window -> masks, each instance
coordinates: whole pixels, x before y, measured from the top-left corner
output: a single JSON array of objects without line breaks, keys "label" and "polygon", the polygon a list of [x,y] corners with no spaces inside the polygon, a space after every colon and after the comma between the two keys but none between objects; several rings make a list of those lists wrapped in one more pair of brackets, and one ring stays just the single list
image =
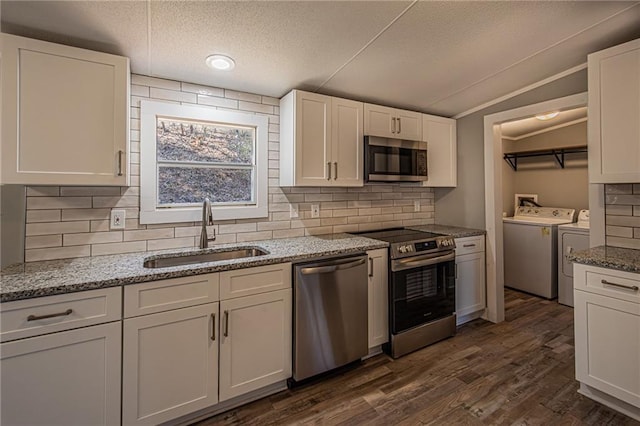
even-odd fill
[{"label": "window", "polygon": [[262,116],[238,112],[218,111],[208,107],[179,105],[150,101],[141,101],[141,128],[140,169],[141,202],[140,223],[164,223],[186,221],[200,221],[202,201],[207,197],[211,200],[215,220],[264,217],[268,216],[267,201],[267,143],[268,119]]}]

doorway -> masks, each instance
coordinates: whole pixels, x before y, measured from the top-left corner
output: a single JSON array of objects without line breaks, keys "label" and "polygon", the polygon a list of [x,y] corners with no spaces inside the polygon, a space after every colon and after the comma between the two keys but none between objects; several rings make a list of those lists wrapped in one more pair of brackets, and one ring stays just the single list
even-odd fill
[{"label": "doorway", "polygon": [[[504,322],[504,280],[502,219],[503,203],[502,189],[503,185],[502,173],[503,151],[501,124],[507,122],[522,119],[551,111],[560,111],[587,106],[587,92],[569,96],[484,116],[485,213],[486,241],[487,306],[486,318],[493,322]],[[590,187],[590,200],[592,191]]]}]

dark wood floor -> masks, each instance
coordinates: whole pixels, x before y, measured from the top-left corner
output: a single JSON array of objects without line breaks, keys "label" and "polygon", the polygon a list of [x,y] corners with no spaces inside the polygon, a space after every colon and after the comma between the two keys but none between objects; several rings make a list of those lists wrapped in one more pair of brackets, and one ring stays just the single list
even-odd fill
[{"label": "dark wood floor", "polygon": [[200,422],[198,426],[223,425],[307,424],[394,425],[432,424],[437,425],[485,425],[489,424],[524,425],[543,424],[558,425],[640,425],[640,423],[578,394],[574,371],[573,309],[562,305],[510,290],[505,290],[506,321],[497,325],[479,319],[459,328],[456,336],[396,360],[383,355],[373,357],[354,369],[314,384],[282,392]]}]

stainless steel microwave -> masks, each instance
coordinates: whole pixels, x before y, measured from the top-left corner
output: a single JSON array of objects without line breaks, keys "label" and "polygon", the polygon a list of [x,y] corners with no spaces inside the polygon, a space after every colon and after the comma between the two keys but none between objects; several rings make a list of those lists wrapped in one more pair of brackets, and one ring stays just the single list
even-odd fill
[{"label": "stainless steel microwave", "polygon": [[365,173],[364,177],[366,182],[418,182],[427,180],[427,142],[422,142],[371,136],[365,136],[365,159],[364,163]]}]

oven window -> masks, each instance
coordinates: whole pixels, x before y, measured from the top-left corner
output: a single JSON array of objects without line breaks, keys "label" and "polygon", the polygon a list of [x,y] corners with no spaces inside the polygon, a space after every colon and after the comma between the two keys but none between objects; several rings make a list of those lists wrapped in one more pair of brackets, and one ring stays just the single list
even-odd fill
[{"label": "oven window", "polygon": [[391,306],[391,331],[395,334],[426,323],[452,314],[455,310],[455,261],[448,261],[434,265],[394,272],[391,276],[391,293],[393,302]]}]

